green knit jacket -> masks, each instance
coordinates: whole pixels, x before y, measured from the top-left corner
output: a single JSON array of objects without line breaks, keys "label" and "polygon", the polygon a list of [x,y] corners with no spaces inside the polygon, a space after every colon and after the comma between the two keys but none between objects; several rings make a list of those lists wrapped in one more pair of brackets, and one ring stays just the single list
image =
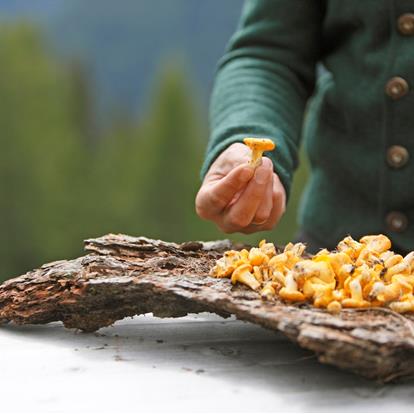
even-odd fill
[{"label": "green knit jacket", "polygon": [[[365,234],[386,233],[399,250],[414,250],[414,157],[409,156],[414,152],[414,1],[408,0],[246,0],[239,27],[219,65],[211,102],[211,135],[202,174],[203,176],[217,156],[232,143],[239,142],[246,136],[268,137],[276,141],[277,149],[269,155],[288,195],[297,161],[298,148],[303,136],[312,167],[310,180],[304,193],[299,218],[302,230],[331,246],[347,234],[357,237]],[[326,70],[317,78],[317,63],[322,63]]]}]

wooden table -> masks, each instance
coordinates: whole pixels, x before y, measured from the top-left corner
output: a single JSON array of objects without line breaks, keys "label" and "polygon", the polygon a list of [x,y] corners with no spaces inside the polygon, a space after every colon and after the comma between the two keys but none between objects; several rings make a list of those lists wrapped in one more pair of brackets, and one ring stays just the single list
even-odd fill
[{"label": "wooden table", "polygon": [[0,328],[1,412],[91,412],[95,413],[155,411],[189,412],[222,411],[226,412],[279,411],[414,411],[414,381],[395,385],[378,385],[337,369],[319,364],[311,354],[293,345],[283,337],[252,324],[205,314],[177,319],[159,319],[149,315],[126,319],[92,334],[87,334],[65,329],[59,322],[43,326],[4,326]]}]

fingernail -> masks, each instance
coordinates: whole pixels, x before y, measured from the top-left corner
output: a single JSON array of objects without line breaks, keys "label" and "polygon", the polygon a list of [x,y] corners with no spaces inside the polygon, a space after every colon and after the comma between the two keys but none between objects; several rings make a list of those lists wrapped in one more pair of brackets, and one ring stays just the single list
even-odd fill
[{"label": "fingernail", "polygon": [[239,178],[241,182],[245,182],[249,181],[252,177],[254,173],[254,171],[250,168],[243,168],[245,169],[241,170]]},{"label": "fingernail", "polygon": [[262,160],[262,166],[268,169],[273,169],[273,165],[270,159],[266,157],[265,156]]},{"label": "fingernail", "polygon": [[266,183],[268,181],[269,175],[269,171],[265,168],[263,168],[259,167],[256,171],[255,178],[256,182],[261,185]]}]

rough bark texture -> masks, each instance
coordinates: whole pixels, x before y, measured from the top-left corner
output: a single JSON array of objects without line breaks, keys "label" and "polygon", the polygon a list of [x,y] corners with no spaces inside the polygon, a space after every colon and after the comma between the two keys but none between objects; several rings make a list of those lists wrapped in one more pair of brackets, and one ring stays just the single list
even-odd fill
[{"label": "rough bark texture", "polygon": [[160,317],[179,317],[190,313],[213,312],[223,316],[236,315],[239,319],[249,321],[283,333],[302,347],[315,352],[321,362],[331,364],[367,377],[385,382],[414,374],[414,315],[403,316],[386,309],[345,310],[338,316],[304,305],[291,306],[278,300],[263,302],[257,293],[242,286],[232,286],[228,279],[215,279],[207,276],[210,268],[224,251],[234,247],[227,241],[203,243],[197,242],[178,244],[121,235],[108,235],[101,238],[87,240],[85,244],[89,254],[74,260],[49,263],[20,277],[7,281],[0,286],[0,323],[41,324],[61,320],[66,327],[94,331],[124,317],[151,312]]}]

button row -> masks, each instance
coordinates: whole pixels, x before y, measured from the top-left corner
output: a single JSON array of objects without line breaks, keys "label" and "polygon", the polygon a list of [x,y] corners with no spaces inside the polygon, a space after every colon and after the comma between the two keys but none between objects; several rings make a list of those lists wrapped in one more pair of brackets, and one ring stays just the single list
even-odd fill
[{"label": "button row", "polygon": [[[386,159],[389,166],[396,169],[401,168],[406,165],[410,157],[408,150],[404,147],[399,145],[393,145],[387,149]],[[391,99],[396,100],[400,99],[409,93],[410,87],[407,81],[401,77],[397,76],[390,79],[385,86],[385,92]],[[390,211],[385,218],[386,225],[389,231],[399,233],[404,232],[408,226],[408,218],[404,213],[397,211]],[[400,34],[407,36],[414,36],[414,13],[405,13],[398,18],[397,27]]]},{"label": "button row", "polygon": [[[408,82],[402,77],[397,76],[390,79],[387,83],[385,89],[386,94],[390,97],[395,100],[400,99],[408,93],[410,89]],[[401,15],[398,19],[397,24],[397,28],[400,34],[407,36],[414,36],[414,13],[406,13]]]}]

